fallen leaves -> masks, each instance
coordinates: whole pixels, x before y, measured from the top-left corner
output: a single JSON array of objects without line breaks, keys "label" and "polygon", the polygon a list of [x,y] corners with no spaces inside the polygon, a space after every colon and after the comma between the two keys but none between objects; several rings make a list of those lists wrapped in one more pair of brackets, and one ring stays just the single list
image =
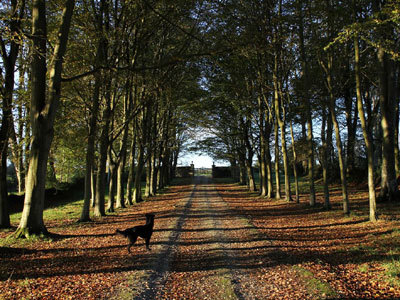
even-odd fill
[{"label": "fallen leaves", "polygon": [[[142,270],[151,269],[152,258],[156,255],[146,251],[142,239],[131,249],[134,254],[129,255],[126,249],[127,241],[114,234],[116,228],[124,228],[143,223],[145,213],[154,212],[159,218],[152,241],[156,245],[162,237],[163,231],[157,232],[157,228],[166,228],[174,213],[174,205],[190,191],[187,186],[171,187],[169,195],[163,195],[125,210],[120,210],[118,215],[113,215],[87,223],[81,224],[71,223],[69,228],[64,222],[58,224],[53,220],[49,226],[51,231],[61,235],[52,242],[40,241],[33,243],[25,243],[23,248],[17,248],[11,247],[2,249],[0,259],[0,299],[107,299],[122,285],[126,282],[126,278],[143,280]],[[1,232],[0,237],[4,238],[7,233]]]},{"label": "fallen leaves", "polygon": [[[371,225],[362,215],[342,216],[340,209],[325,212],[321,207],[309,208],[305,196],[299,205],[282,201],[263,199],[248,194],[245,189],[235,185],[203,183],[196,187],[190,207],[186,205],[192,189],[190,185],[173,187],[165,194],[93,222],[78,225],[70,221],[62,223],[52,220],[49,229],[61,236],[51,242],[43,241],[0,249],[0,299],[104,299],[108,298],[119,299],[122,294],[131,299],[143,294],[146,289],[156,289],[150,294],[155,295],[154,299],[233,299],[237,297],[245,299],[320,299],[336,297],[341,298],[372,299],[400,299],[400,288],[387,278],[389,273],[396,277],[398,270],[390,261],[399,257],[400,232],[393,229],[400,224],[390,221],[382,221]],[[144,214],[148,212],[154,212],[156,216],[151,252],[146,251],[142,239],[132,249],[133,255],[127,254],[127,240],[114,234],[116,228],[127,228],[144,222]],[[151,277],[158,270],[165,272],[165,283],[159,287],[151,283]],[[333,206],[340,207],[340,199],[331,198]],[[164,259],[168,261],[164,269],[156,266]],[[10,233],[0,232],[1,239]],[[357,201],[366,201],[361,197],[357,196]]]},{"label": "fallen leaves", "polygon": [[[325,211],[318,207],[310,208],[305,200],[299,206],[271,199],[263,199],[256,197],[249,197],[245,189],[234,185],[218,185],[217,189],[227,203],[238,213],[245,214],[250,217],[254,226],[274,242],[274,246],[285,253],[285,255],[271,255],[278,264],[287,264],[299,266],[312,272],[314,278],[322,282],[329,283],[330,287],[339,294],[340,298],[373,299],[400,299],[399,279],[395,283],[386,278],[382,265],[386,260],[398,259],[398,255],[393,255],[399,251],[399,234],[393,234],[393,228],[399,227],[399,223],[381,221],[375,224],[366,221],[364,216],[356,214],[350,218],[342,215],[340,210]],[[341,200],[332,197],[333,205],[339,206]],[[361,270],[364,262],[369,264],[367,272]],[[368,197],[364,194],[362,201],[367,202]],[[300,282],[294,290],[301,290]],[[323,298],[324,292],[318,296]],[[295,295],[293,299],[300,299]],[[364,205],[362,202],[356,205]]]}]

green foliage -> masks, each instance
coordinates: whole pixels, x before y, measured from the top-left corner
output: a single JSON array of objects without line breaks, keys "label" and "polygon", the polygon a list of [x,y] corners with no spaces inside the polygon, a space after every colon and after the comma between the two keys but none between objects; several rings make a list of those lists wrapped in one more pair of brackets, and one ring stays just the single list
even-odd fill
[{"label": "green foliage", "polygon": [[400,32],[400,4],[398,0],[387,1],[384,7],[383,6],[379,12],[373,14],[362,21],[358,21],[348,25],[345,25],[334,40],[328,43],[324,48],[325,51],[338,44],[352,42],[355,37],[359,38],[374,48],[382,48],[395,60],[400,60],[400,53],[392,35],[383,34],[381,33],[388,30],[393,32],[395,34]]}]

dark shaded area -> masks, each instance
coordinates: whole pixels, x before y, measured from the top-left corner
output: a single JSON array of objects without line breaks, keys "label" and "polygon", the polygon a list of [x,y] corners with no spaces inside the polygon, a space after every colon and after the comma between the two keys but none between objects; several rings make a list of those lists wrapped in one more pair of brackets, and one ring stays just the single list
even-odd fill
[{"label": "dark shaded area", "polygon": [[[84,184],[84,179],[79,179],[72,183],[64,183],[60,185],[60,188],[52,188],[46,189],[45,194],[45,208],[62,206],[67,203],[76,201],[83,198]],[[10,213],[20,212],[23,210],[24,200],[25,195],[23,194],[19,195],[15,194],[10,194],[8,197]]]}]

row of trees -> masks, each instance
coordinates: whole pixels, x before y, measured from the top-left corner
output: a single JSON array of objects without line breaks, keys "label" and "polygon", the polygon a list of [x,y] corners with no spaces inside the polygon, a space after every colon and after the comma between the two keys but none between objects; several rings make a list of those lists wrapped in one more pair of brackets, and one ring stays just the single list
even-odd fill
[{"label": "row of trees", "polygon": [[[297,161],[306,161],[303,167],[308,172],[311,206],[316,202],[314,185],[316,156],[321,164],[325,190],[325,206],[329,208],[329,178],[335,169],[341,180],[344,212],[349,212],[346,180],[361,164],[357,159],[367,162],[371,205],[370,220],[376,220],[374,176],[376,169],[381,169],[381,198],[393,199],[397,196],[399,83],[398,42],[400,5],[397,0],[310,1],[258,0],[191,1],[141,0],[67,0],[43,1],[8,0],[0,4],[1,127],[0,132],[0,226],[9,226],[7,172],[8,161],[13,161],[20,191],[25,191],[25,205],[16,236],[47,233],[43,218],[45,182],[57,182],[73,176],[83,176],[85,180],[85,199],[80,221],[89,220],[91,204],[96,216],[103,216],[106,212],[141,199],[141,174],[146,173],[146,195],[153,195],[169,181],[187,133],[188,124],[208,127],[219,139],[211,141],[213,155],[240,166],[242,183],[247,177],[250,189],[256,189],[252,167],[256,156],[260,167],[261,195],[282,198],[279,170],[283,164],[286,200],[292,200],[289,176],[290,162],[297,182]],[[109,203],[105,205],[106,185],[109,192]],[[358,137],[362,131],[364,139],[362,145]]]},{"label": "row of trees", "polygon": [[317,175],[315,163],[317,159],[322,170],[324,189],[325,208],[330,208],[329,183],[336,177],[340,178],[344,213],[350,213],[347,186],[347,179],[359,176],[361,170],[368,170],[368,181],[370,205],[370,220],[375,221],[377,217],[375,193],[376,178],[380,178],[380,199],[398,200],[398,186],[395,175],[399,173],[399,150],[398,140],[400,87],[399,82],[399,1],[364,0],[342,1],[335,0],[315,1],[230,1],[218,6],[215,18],[217,25],[213,34],[221,41],[239,47],[236,51],[209,59],[203,70],[211,97],[204,107],[210,107],[209,117],[204,119],[204,126],[208,126],[218,138],[214,140],[204,140],[201,147],[208,149],[215,158],[230,160],[232,165],[240,165],[242,183],[246,180],[250,190],[255,189],[252,165],[253,156],[258,158],[260,174],[260,194],[270,197],[282,198],[280,172],[283,165],[284,181],[284,197],[289,201],[293,200],[288,170],[293,169],[295,181],[295,198],[299,200],[297,163],[302,162],[309,178],[310,206],[316,205],[314,180]]},{"label": "row of trees", "polygon": [[[77,1],[72,0],[47,2],[43,0],[36,0],[29,4],[22,0],[12,0],[1,4],[1,45],[2,63],[5,67],[1,77],[3,102],[1,134],[2,164],[1,172],[0,225],[4,228],[10,226],[7,204],[7,184],[6,177],[7,161],[12,160],[17,175],[19,190],[25,192],[25,203],[21,220],[15,236],[22,237],[34,234],[48,234],[43,218],[45,183],[57,182],[70,172],[85,179],[84,203],[80,221],[90,220],[91,205],[95,216],[104,216],[106,212],[141,200],[141,174],[146,174],[146,196],[151,196],[168,183],[173,173],[183,141],[186,117],[183,107],[201,94],[197,84],[199,73],[193,62],[185,58],[198,57],[201,50],[200,41],[194,38],[200,18],[194,1],[179,1],[172,4],[167,1],[125,1],[121,0]],[[109,194],[107,208],[105,201],[106,186]]]}]

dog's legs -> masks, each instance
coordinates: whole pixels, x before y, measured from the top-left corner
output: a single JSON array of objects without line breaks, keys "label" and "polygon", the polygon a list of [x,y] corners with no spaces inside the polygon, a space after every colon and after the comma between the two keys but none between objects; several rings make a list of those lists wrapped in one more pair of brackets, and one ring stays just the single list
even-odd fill
[{"label": "dog's legs", "polygon": [[150,241],[150,237],[145,239],[146,245],[147,250],[151,251],[151,248],[149,247]]},{"label": "dog's legs", "polygon": [[128,246],[128,252],[131,253],[130,249],[135,243],[138,237],[136,236],[129,236],[128,239],[129,237],[130,244]]}]

